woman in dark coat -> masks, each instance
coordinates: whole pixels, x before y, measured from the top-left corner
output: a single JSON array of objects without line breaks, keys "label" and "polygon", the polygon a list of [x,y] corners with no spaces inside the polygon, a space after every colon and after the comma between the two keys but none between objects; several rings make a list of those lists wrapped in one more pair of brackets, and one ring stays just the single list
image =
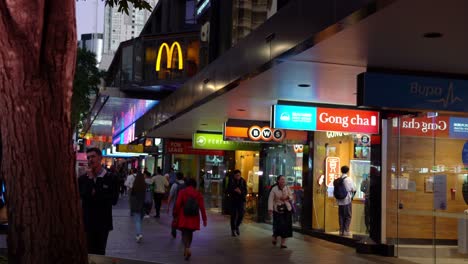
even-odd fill
[{"label": "woman in dark coat", "polygon": [[[188,179],[186,182],[186,187],[178,192],[177,199],[173,212],[173,215],[176,223],[176,227],[182,231],[182,239],[185,247],[184,254],[185,259],[187,260],[191,257],[191,252],[190,248],[193,236],[193,232],[200,229],[200,211],[203,221],[203,225],[206,226],[207,224],[207,218],[205,209],[204,204],[203,197],[200,192],[195,189],[196,185],[196,181],[193,179]],[[196,201],[199,211],[194,215],[186,215],[187,209],[186,203],[187,205],[192,201]]]},{"label": "woman in dark coat", "polygon": [[130,208],[135,222],[136,232],[136,239],[135,237],[137,243],[141,242],[143,237],[141,229],[142,220],[143,216],[143,211],[146,189],[146,185],[144,177],[139,171],[136,176],[131,190],[130,201]]}]

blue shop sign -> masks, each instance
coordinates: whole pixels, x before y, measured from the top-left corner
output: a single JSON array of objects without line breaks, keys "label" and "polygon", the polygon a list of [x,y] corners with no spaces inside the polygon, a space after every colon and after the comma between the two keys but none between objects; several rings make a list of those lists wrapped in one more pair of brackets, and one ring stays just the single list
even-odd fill
[{"label": "blue shop sign", "polygon": [[316,130],[316,126],[317,108],[315,107],[304,106],[282,105],[274,105],[272,109],[272,127],[278,129],[304,130]]},{"label": "blue shop sign", "polygon": [[416,76],[373,73],[366,72],[358,76],[358,106],[379,107],[396,108],[403,109],[436,110],[445,111],[468,112],[468,80],[448,79]]},{"label": "blue shop sign", "polygon": [[450,117],[449,137],[451,138],[468,139],[468,118],[456,117]]}]

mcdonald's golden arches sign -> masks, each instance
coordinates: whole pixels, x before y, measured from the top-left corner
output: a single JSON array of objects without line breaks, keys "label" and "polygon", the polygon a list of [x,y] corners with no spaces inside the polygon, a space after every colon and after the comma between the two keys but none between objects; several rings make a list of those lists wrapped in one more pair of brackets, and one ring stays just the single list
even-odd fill
[{"label": "mcdonald's golden arches sign", "polygon": [[172,67],[173,57],[175,49],[177,48],[178,64],[178,69],[181,70],[183,69],[183,59],[182,50],[180,45],[179,42],[175,41],[170,46],[166,43],[163,43],[159,48],[157,57],[156,62],[156,66],[155,70],[158,72],[161,68],[161,58],[163,54],[164,49],[166,51],[167,65],[167,69],[171,69]]}]

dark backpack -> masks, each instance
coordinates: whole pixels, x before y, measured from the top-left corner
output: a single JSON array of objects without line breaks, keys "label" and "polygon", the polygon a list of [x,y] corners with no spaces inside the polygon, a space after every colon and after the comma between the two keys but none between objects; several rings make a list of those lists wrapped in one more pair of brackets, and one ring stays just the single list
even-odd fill
[{"label": "dark backpack", "polygon": [[347,191],[344,183],[344,179],[347,177],[345,176],[346,177],[341,177],[337,179],[336,179],[333,181],[334,189],[333,193],[335,198],[339,200],[345,199],[347,197],[348,193],[348,191]]},{"label": "dark backpack", "polygon": [[189,216],[198,216],[199,214],[199,207],[198,202],[196,197],[193,197],[189,196],[184,205],[184,215]]}]

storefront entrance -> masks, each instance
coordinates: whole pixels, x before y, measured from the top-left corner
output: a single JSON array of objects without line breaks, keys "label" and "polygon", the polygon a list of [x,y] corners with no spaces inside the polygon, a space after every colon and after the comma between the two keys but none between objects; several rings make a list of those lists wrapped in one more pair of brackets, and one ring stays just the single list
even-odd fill
[{"label": "storefront entrance", "polygon": [[408,259],[417,263],[466,263],[468,256],[467,236],[468,232],[468,214],[464,213],[468,208],[468,118],[450,116],[433,113],[424,113],[417,116],[411,116],[399,117],[388,120],[386,130],[388,145],[386,171],[386,235],[387,243],[395,245],[395,253],[398,257]]},{"label": "storefront entrance", "polygon": [[339,235],[338,203],[333,194],[334,187],[332,182],[341,176],[340,168],[345,165],[349,167],[351,171],[346,175],[353,181],[356,192],[352,201],[352,215],[350,227],[351,237],[358,239],[364,236],[368,236],[369,230],[369,210],[368,195],[369,187],[371,137],[367,134],[346,133],[338,132],[315,132],[314,139],[314,160],[313,207],[313,229],[321,231],[330,234]]}]

